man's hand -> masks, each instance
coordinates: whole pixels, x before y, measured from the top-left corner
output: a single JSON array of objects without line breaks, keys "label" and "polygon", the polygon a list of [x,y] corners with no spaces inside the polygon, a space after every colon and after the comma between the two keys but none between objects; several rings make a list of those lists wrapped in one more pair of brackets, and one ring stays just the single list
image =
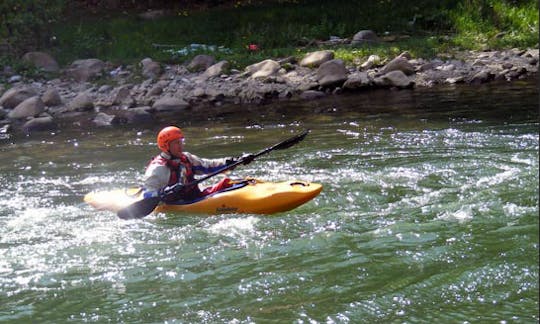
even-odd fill
[{"label": "man's hand", "polygon": [[185,186],[179,183],[169,186],[167,186],[163,188],[159,191],[159,195],[161,199],[166,199],[167,197],[171,197],[171,195],[181,192],[185,187]]},{"label": "man's hand", "polygon": [[229,165],[239,162],[242,162],[243,165],[246,165],[252,162],[255,157],[253,154],[248,153],[244,153],[243,155],[239,157],[235,157],[227,158],[226,160],[226,164]]},{"label": "man's hand", "polygon": [[247,165],[253,161],[255,157],[253,154],[249,153],[245,153],[238,159],[241,160],[242,160],[244,165]]}]

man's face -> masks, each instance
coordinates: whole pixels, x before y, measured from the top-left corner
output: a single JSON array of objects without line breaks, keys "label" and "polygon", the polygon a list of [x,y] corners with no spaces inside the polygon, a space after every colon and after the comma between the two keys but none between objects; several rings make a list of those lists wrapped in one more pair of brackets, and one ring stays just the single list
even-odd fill
[{"label": "man's face", "polygon": [[169,144],[169,150],[172,155],[176,157],[180,157],[182,155],[184,143],[184,138],[180,138],[172,141]]}]

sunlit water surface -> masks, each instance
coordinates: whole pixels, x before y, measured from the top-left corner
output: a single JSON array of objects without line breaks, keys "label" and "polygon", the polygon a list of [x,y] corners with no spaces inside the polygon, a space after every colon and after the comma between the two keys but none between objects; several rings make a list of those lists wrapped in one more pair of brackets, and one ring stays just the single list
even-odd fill
[{"label": "sunlit water surface", "polygon": [[81,201],[86,192],[137,185],[150,157],[156,153],[155,134],[165,121],[145,128],[132,128],[77,130],[2,140],[0,154],[0,323],[35,323],[84,322],[281,323],[436,322],[538,323],[539,157],[538,89],[534,82],[467,88],[367,93],[304,103],[282,103],[256,108],[240,115],[232,113],[216,114],[208,121],[202,119],[187,123],[182,115],[171,121],[184,128],[187,137],[186,150],[209,158],[257,151],[308,128],[312,131],[303,142],[286,150],[272,152],[249,165],[237,168],[229,177],[252,176],[271,181],[298,179],[322,183],[325,189],[316,199],[294,210],[272,216],[242,215],[150,215],[142,220],[122,221],[112,213],[95,211]]}]

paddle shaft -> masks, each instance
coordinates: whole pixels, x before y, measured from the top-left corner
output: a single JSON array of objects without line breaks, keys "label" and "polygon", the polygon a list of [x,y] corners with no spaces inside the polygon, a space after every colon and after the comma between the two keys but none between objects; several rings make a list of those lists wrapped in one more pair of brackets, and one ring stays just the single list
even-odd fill
[{"label": "paddle shaft", "polygon": [[[254,154],[253,155],[253,159],[266,154],[274,150],[279,150],[288,148],[301,141],[309,132],[309,130],[307,130],[302,133],[281,142],[270,147],[264,149]],[[239,160],[203,177],[183,186],[186,187],[196,185],[208,179],[226,171],[234,168],[239,165],[244,163],[245,159],[239,159]]]}]

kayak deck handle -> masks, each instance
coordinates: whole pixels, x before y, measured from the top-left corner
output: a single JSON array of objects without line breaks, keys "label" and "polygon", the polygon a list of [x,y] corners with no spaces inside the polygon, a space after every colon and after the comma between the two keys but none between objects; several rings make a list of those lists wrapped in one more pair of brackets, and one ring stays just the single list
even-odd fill
[{"label": "kayak deck handle", "polygon": [[300,185],[306,187],[304,186],[309,186],[309,184],[304,182],[291,182],[290,184],[291,186]]}]

